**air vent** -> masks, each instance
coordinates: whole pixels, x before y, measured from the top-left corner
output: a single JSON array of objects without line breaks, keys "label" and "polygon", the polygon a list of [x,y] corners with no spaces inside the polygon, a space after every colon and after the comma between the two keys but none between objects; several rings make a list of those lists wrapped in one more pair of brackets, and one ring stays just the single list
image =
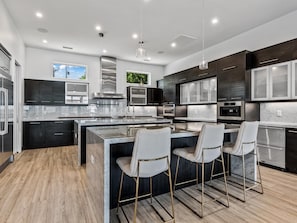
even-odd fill
[{"label": "air vent", "polygon": [[68,46],[63,46],[64,49],[73,50],[73,48]]},{"label": "air vent", "polygon": [[180,47],[184,47],[190,44],[195,42],[197,39],[197,37],[194,37],[189,35],[181,34],[171,41],[172,42],[176,43],[176,44],[180,49]]}]

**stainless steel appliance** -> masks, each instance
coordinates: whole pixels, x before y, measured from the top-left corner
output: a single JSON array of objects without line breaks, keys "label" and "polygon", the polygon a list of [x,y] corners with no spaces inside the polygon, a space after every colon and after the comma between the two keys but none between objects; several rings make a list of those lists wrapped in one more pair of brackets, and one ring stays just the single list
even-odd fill
[{"label": "stainless steel appliance", "polygon": [[13,82],[11,81],[10,70],[10,58],[11,56],[5,48],[0,44],[0,67],[1,65],[0,74],[0,172],[11,162],[13,161]]},{"label": "stainless steel appliance", "polygon": [[163,116],[166,117],[174,117],[175,115],[175,104],[164,104],[163,107]]},{"label": "stainless steel appliance", "polygon": [[259,104],[257,103],[250,103],[242,101],[230,101],[226,102],[218,102],[217,105],[217,118],[219,122],[230,122],[230,123],[234,122],[239,123],[243,121],[254,121],[259,120],[260,116],[260,111]]},{"label": "stainless steel appliance", "polygon": [[238,121],[244,120],[244,102],[242,101],[231,101],[229,102],[219,102],[217,103],[218,111],[218,119],[227,120],[240,120]]},{"label": "stainless steel appliance", "polygon": [[74,104],[76,105],[83,104],[87,105],[88,103],[88,84],[86,83],[74,83],[66,82],[65,85],[65,104]]},{"label": "stainless steel appliance", "polygon": [[127,87],[127,93],[128,101],[129,105],[147,105],[147,88],[143,87],[134,87],[130,86],[132,87]]}]

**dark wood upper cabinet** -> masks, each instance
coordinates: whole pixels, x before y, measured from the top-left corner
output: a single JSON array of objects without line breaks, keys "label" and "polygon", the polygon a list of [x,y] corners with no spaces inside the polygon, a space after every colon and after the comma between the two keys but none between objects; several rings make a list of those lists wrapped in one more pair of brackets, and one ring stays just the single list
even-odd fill
[{"label": "dark wood upper cabinet", "polygon": [[25,104],[30,105],[64,105],[65,103],[65,82],[51,81],[36,80],[26,79],[25,82]]},{"label": "dark wood upper cabinet", "polygon": [[244,100],[249,99],[249,84],[246,82],[249,81],[248,74],[248,69],[251,67],[250,64],[251,61],[249,51],[243,51],[238,53],[222,58],[217,61],[217,101],[227,101]]},{"label": "dark wood upper cabinet", "polygon": [[278,44],[265,48],[255,51],[252,54],[252,67],[255,68],[274,64],[292,60],[297,59],[297,39],[293,39],[293,40],[288,41]]}]

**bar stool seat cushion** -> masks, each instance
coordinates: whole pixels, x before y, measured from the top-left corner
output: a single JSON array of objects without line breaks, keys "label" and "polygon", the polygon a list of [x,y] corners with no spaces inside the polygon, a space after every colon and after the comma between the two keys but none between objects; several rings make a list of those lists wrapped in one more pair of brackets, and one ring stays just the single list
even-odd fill
[{"label": "bar stool seat cushion", "polygon": [[195,157],[194,155],[195,151],[195,147],[187,147],[185,148],[177,148],[173,150],[173,154],[174,154],[190,161],[195,162]]}]

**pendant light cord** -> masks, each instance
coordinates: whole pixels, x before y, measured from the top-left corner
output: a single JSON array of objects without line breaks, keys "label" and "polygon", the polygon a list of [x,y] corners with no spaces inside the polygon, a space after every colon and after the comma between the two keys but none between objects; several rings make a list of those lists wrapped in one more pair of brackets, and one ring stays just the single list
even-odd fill
[{"label": "pendant light cord", "polygon": [[204,13],[205,9],[204,0],[202,0],[202,62],[206,61],[205,60],[204,56],[205,42],[205,11]]}]

